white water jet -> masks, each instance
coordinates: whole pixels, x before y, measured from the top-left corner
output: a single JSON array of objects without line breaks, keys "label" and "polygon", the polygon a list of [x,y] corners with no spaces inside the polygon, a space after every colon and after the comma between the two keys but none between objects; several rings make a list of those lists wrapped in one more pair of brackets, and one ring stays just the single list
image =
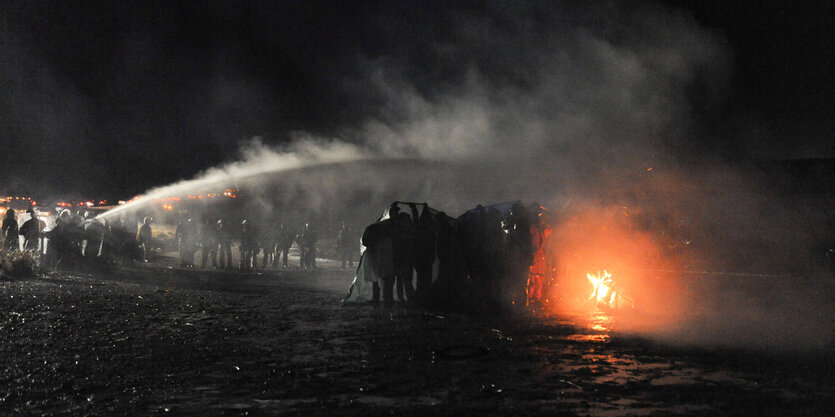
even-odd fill
[{"label": "white water jet", "polygon": [[172,184],[152,189],[126,204],[103,213],[99,218],[106,219],[146,206],[156,199],[184,195],[195,191],[248,179],[268,174],[272,174],[316,166],[374,159],[373,153],[366,149],[348,143],[337,141],[328,142],[308,140],[296,142],[283,149],[275,150],[264,145],[260,138],[256,138],[242,150],[243,159],[220,167],[210,169],[190,180],[182,180]]}]

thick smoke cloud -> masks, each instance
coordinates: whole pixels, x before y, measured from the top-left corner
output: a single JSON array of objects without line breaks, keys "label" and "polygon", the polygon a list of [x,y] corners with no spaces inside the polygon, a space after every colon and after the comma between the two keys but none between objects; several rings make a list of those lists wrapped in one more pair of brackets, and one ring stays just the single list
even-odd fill
[{"label": "thick smoke cloud", "polygon": [[[725,56],[714,36],[685,16],[654,9],[593,12],[587,25],[573,22],[573,17],[554,13],[536,24],[535,10],[499,9],[489,18],[453,17],[451,41],[435,47],[436,60],[447,59],[460,61],[458,83],[429,90],[413,83],[385,60],[373,68],[371,78],[387,103],[382,118],[366,123],[365,131],[372,143],[387,152],[412,151],[429,158],[518,163],[536,157],[580,166],[604,163],[627,167],[663,158],[687,136],[682,126],[690,111],[685,90],[698,81],[710,85],[723,74]],[[540,34],[543,25],[550,30]],[[607,24],[595,24],[598,18]]]},{"label": "thick smoke cloud", "polygon": [[[598,189],[607,179],[631,172],[640,174],[653,164],[665,164],[687,138],[686,121],[690,112],[686,91],[695,83],[711,84],[723,75],[725,55],[715,35],[700,28],[685,14],[657,8],[622,10],[612,6],[582,11],[545,8],[534,4],[527,7],[500,7],[475,15],[466,9],[445,13],[431,28],[445,27],[443,35],[417,39],[418,56],[396,51],[390,56],[360,59],[361,64],[345,84],[380,103],[358,127],[341,129],[335,138],[313,138],[315,134],[294,132],[292,145],[269,149],[257,144],[243,149],[242,161],[207,171],[202,180],[245,176],[273,169],[285,171],[288,161],[315,163],[317,145],[324,156],[345,150],[344,160],[371,158],[404,158],[466,166],[471,172],[450,180],[454,193],[473,188],[464,202],[447,202],[456,208],[495,199],[558,199],[560,191]],[[441,63],[447,73],[432,80],[412,78],[415,67],[424,68],[417,60]],[[410,197],[423,200],[433,196],[422,195]]]}]

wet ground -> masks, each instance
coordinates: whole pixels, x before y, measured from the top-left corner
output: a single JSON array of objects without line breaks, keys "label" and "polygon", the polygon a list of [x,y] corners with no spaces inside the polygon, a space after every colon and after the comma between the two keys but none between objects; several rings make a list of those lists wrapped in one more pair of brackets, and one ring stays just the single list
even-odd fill
[{"label": "wet ground", "polygon": [[567,415],[590,416],[662,415],[831,415],[835,403],[833,352],[797,354],[670,348],[613,332],[605,315],[567,318],[491,318],[460,314],[430,313],[402,306],[386,309],[363,306],[343,307],[340,302],[353,273],[330,266],[316,271],[296,270],[247,274],[184,270],[156,265],[120,269],[49,273],[29,280],[0,280],[0,415]]}]

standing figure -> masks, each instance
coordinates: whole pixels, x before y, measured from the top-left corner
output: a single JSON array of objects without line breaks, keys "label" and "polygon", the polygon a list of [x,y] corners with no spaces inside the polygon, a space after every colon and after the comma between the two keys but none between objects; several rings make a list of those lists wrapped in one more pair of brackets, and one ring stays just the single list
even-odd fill
[{"label": "standing figure", "polygon": [[415,233],[411,218],[409,214],[397,211],[397,215],[392,218],[394,230],[393,235],[393,258],[395,277],[395,286],[399,301],[414,301],[414,293],[415,291],[413,283],[414,277],[415,245]]},{"label": "standing figure", "polygon": [[534,254],[532,263],[529,268],[529,274],[527,290],[527,299],[528,305],[536,308],[540,308],[546,300],[544,298],[544,290],[549,277],[549,271],[555,271],[557,266],[555,253],[556,251],[549,239],[553,232],[542,219],[540,216],[536,216],[531,225],[532,241]]},{"label": "standing figure", "polygon": [[301,247],[301,253],[300,262],[302,267],[311,269],[316,267],[315,259],[316,257],[316,244],[318,240],[318,236],[316,230],[307,223],[304,227],[303,231],[300,236],[299,242]]},{"label": "standing figure", "polygon": [[39,237],[39,247],[38,251],[40,255],[45,255],[46,251],[45,236],[44,232],[47,226],[47,224],[42,218],[38,217],[39,229],[40,230]]},{"label": "standing figure", "polygon": [[419,298],[427,298],[433,277],[433,266],[436,256],[437,227],[434,217],[428,208],[424,208],[415,225],[415,261],[414,265],[417,278],[416,283],[416,293]]},{"label": "standing figure", "polygon": [[255,258],[258,252],[259,247],[258,238],[258,229],[252,221],[245,219],[242,222],[241,234],[240,253],[241,258],[240,267],[242,271],[248,271],[255,267]]},{"label": "standing figure", "polygon": [[2,230],[4,237],[4,249],[10,252],[20,250],[19,243],[19,234],[18,223],[16,218],[14,209],[8,209],[8,210],[2,223]]},{"label": "standing figure", "polygon": [[269,263],[274,269],[277,265],[276,254],[276,250],[278,238],[278,230],[276,224],[272,223],[270,226],[265,228],[259,240],[263,250],[263,255],[262,268],[266,268]]},{"label": "standing figure", "polygon": [[506,240],[505,249],[506,253],[504,271],[504,279],[501,283],[500,290],[503,297],[503,303],[505,307],[518,306],[525,306],[527,302],[527,292],[529,272],[534,260],[534,250],[531,225],[527,211],[523,205],[516,203],[512,208],[506,220]]},{"label": "standing figure", "polygon": [[83,234],[85,243],[84,244],[83,256],[89,261],[93,261],[97,259],[101,250],[105,231],[105,227],[103,223],[97,219],[94,213],[90,212],[87,216],[89,218],[82,223]]},{"label": "standing figure", "polygon": [[30,215],[30,219],[23,223],[23,224],[19,229],[19,234],[24,236],[24,251],[37,252],[39,247],[39,241],[43,230],[40,225],[40,221],[35,210],[30,208],[26,212]]},{"label": "standing figure", "polygon": [[436,216],[437,236],[436,255],[438,262],[438,271],[437,284],[440,289],[436,292],[430,291],[430,296],[437,299],[442,303],[448,305],[460,305],[464,297],[467,280],[461,269],[459,241],[456,236],[455,223],[443,211]]},{"label": "standing figure", "polygon": [[218,235],[219,231],[216,222],[207,219],[201,232],[200,241],[202,249],[202,255],[201,268],[205,269],[207,266],[209,258],[211,258],[212,268],[218,268],[218,261],[217,256],[219,243],[218,240]]},{"label": "standing figure", "polygon": [[[115,259],[118,255],[117,245],[118,237],[118,220],[114,220],[110,218],[105,220],[104,229],[104,236],[101,254],[105,259],[111,258]],[[52,242],[50,238],[48,250],[52,252]]]},{"label": "standing figure", "polygon": [[142,252],[142,262],[149,262],[149,256],[152,250],[153,246],[152,247],[153,241],[151,224],[154,220],[150,217],[144,217],[143,221],[143,225],[139,228],[138,239]]},{"label": "standing figure", "polygon": [[506,290],[503,286],[509,279],[505,271],[508,262],[506,258],[506,246],[505,242],[507,234],[505,232],[506,223],[501,212],[491,206],[484,213],[482,217],[482,227],[478,233],[478,242],[481,242],[481,250],[478,258],[480,266],[482,279],[480,289],[481,293],[477,293],[481,298],[482,306],[491,311],[499,311],[505,307]]},{"label": "standing figure", "polygon": [[119,251],[125,262],[132,265],[137,258],[138,247],[136,239],[138,231],[136,218],[132,215],[122,215],[117,225],[117,232],[120,249]]},{"label": "standing figure", "polygon": [[360,242],[366,247],[363,257],[372,267],[373,274],[365,274],[365,280],[372,282],[372,298],[371,303],[376,306],[380,303],[382,285],[382,296],[384,305],[390,306],[393,301],[394,274],[393,239],[393,226],[394,220],[388,218],[380,222],[372,224],[365,229]]},{"label": "standing figure", "polygon": [[304,229],[296,235],[295,238],[299,251],[299,268],[305,268],[305,264],[306,258],[305,259],[304,237],[304,233],[305,229]]},{"label": "standing figure", "polygon": [[175,233],[179,243],[179,249],[182,267],[193,268],[194,264],[194,258],[197,242],[197,235],[194,220],[189,217],[182,220],[178,226]]},{"label": "standing figure", "polygon": [[[283,267],[288,267],[288,258],[289,250],[293,243],[295,237],[293,232],[287,227],[285,227],[284,223],[279,224],[278,239],[278,250],[280,250],[282,261]],[[275,255],[278,257],[278,254]]]},{"label": "standing figure", "polygon": [[70,238],[70,229],[72,226],[70,223],[70,214],[68,210],[63,210],[56,220],[55,225],[50,231],[46,232],[48,243],[47,252],[46,252],[48,263],[52,265],[58,265],[65,256],[70,253],[72,248]]},{"label": "standing figure", "polygon": [[217,236],[220,250],[219,267],[226,269],[232,269],[232,251],[231,247],[232,243],[231,230],[229,223],[225,223],[222,219],[218,219],[216,225]]},{"label": "standing figure", "polygon": [[[85,212],[78,208],[74,213],[70,213],[68,219],[69,228],[68,230],[70,238],[71,250],[69,251],[79,257],[83,256],[84,243],[85,237],[83,224],[85,220]],[[136,232],[134,230],[134,237]]]},{"label": "standing figure", "polygon": [[346,263],[352,267],[353,267],[352,249],[354,245],[352,241],[352,229],[343,222],[337,238],[337,248],[341,262],[341,267],[346,268]]}]

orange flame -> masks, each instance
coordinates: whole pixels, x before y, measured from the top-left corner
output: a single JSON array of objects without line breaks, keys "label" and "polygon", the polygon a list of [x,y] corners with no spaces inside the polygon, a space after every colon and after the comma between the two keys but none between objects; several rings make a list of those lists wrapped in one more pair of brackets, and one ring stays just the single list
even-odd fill
[{"label": "orange flame", "polygon": [[593,291],[588,300],[590,301],[594,300],[597,305],[604,305],[613,308],[619,307],[621,301],[630,301],[633,308],[634,306],[634,300],[622,294],[622,291],[616,289],[615,283],[612,278],[612,274],[605,270],[601,273],[595,274],[587,273],[586,277],[593,287]]},{"label": "orange flame", "polygon": [[615,307],[615,299],[617,295],[616,292],[612,291],[613,284],[612,275],[605,270],[600,274],[594,275],[590,273],[585,275],[593,287],[593,291],[589,299],[597,302],[606,304],[611,307]]},{"label": "orange flame", "polygon": [[677,275],[666,271],[678,271],[683,258],[668,249],[666,235],[648,226],[646,221],[647,215],[638,209],[630,208],[628,216],[624,216],[622,205],[611,205],[606,207],[580,206],[563,213],[553,227],[554,232],[543,247],[547,257],[551,257],[555,275],[553,282],[545,291],[545,296],[554,302],[548,304],[548,312],[573,314],[597,307],[622,310],[634,308],[638,314],[621,315],[619,325],[620,329],[640,330],[675,325],[685,306],[685,289]]}]

